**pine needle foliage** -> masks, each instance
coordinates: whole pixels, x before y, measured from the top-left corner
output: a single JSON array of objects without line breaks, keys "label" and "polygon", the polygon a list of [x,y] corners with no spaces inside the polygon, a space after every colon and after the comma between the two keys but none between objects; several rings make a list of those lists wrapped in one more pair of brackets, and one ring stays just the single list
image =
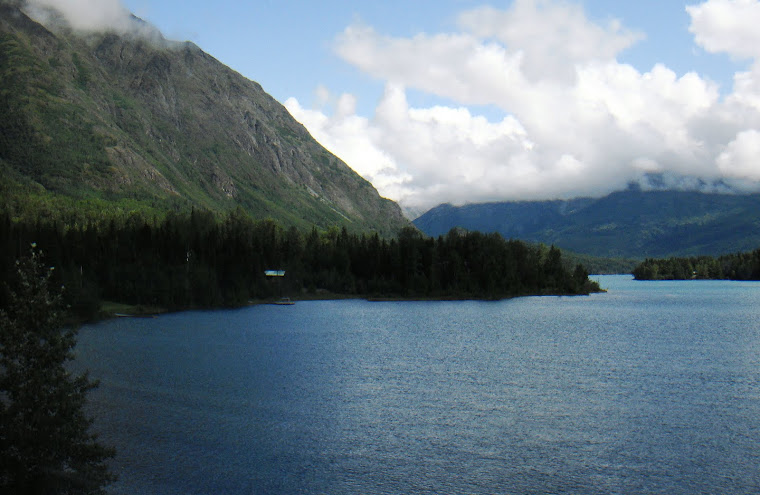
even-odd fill
[{"label": "pine needle foliage", "polygon": [[52,283],[54,269],[45,266],[42,253],[33,244],[29,256],[16,262],[15,280],[5,287],[9,303],[0,313],[0,493],[33,494],[99,494],[113,478],[105,462],[114,455],[112,450],[101,445],[90,431],[92,420],[86,415],[85,404],[88,392],[97,385],[85,374],[73,374],[65,364],[73,358],[72,351],[76,342],[76,330],[62,326],[62,288],[55,288]]}]

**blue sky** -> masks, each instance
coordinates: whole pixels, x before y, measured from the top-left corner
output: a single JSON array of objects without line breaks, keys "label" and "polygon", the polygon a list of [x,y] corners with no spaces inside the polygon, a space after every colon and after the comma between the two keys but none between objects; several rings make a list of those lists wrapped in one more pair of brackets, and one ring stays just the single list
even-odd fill
[{"label": "blue sky", "polygon": [[714,191],[757,191],[760,183],[760,0],[640,0],[636,2],[601,0],[511,0],[491,3],[471,0],[301,1],[262,1],[27,0],[64,10],[75,28],[92,29],[118,25],[118,11],[126,9],[155,25],[170,39],[189,40],[245,76],[256,81],[285,106],[324,145],[370,181],[385,195],[418,213],[443,202],[457,203],[603,195],[636,182],[645,187],[665,187]]}]

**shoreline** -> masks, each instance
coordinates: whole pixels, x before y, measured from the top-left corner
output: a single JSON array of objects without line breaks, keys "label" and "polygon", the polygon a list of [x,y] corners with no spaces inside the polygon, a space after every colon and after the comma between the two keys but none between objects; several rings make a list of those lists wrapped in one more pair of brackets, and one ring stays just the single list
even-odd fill
[{"label": "shoreline", "polygon": [[[541,293],[528,293],[497,297],[461,296],[450,295],[434,296],[393,296],[340,294],[327,292],[323,293],[306,293],[295,296],[286,296],[294,303],[305,301],[360,300],[371,302],[404,302],[471,301],[496,302],[523,297],[565,297],[588,296],[595,293],[607,293],[606,289],[586,293],[576,294],[551,292]],[[192,311],[211,311],[229,309],[241,309],[249,306],[268,305],[276,305],[281,298],[277,298],[257,299],[251,299],[247,303],[237,306],[192,307],[171,308],[149,305],[133,305],[109,301],[103,301],[98,312],[88,319],[83,320],[71,319],[78,325],[91,324],[117,318],[156,318],[161,315]]]}]

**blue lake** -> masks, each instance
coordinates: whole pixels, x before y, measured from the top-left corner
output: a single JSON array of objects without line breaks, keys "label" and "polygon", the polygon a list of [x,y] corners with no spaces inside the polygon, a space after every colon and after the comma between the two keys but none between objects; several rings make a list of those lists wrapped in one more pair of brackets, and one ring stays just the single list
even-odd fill
[{"label": "blue lake", "polygon": [[597,277],[610,292],[586,297],[533,297],[494,302],[369,302],[360,300],[299,302],[292,306],[257,306],[237,310],[177,313],[153,319],[116,319],[81,328],[76,363],[102,382],[90,402],[102,440],[119,450],[112,466],[121,479],[109,488],[113,494],[320,494],[667,493],[760,493],[760,284],[716,281],[636,282],[625,276]]}]

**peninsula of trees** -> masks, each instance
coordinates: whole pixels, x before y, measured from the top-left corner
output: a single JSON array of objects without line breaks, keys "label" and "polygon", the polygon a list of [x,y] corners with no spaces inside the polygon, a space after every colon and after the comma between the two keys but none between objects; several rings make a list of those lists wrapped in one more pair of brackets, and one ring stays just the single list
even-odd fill
[{"label": "peninsula of trees", "polygon": [[[150,220],[139,214],[88,225],[64,225],[55,221],[34,223],[14,221],[7,213],[0,217],[0,274],[5,278],[33,241],[45,252],[47,263],[56,267],[57,281],[66,287],[65,300],[82,319],[96,315],[102,300],[175,309],[245,305],[248,301],[283,297],[339,297],[493,299],[542,294],[586,294],[600,289],[582,266],[567,267],[558,248],[504,240],[500,235],[453,231],[436,239],[427,237],[411,227],[403,228],[396,238],[387,239],[374,234],[349,233],[345,227],[303,232],[293,228],[285,229],[272,220],[256,221],[239,209],[221,218],[207,211],[194,210],[188,214],[169,214],[162,221]],[[276,280],[266,277],[265,270],[285,270],[286,275]]]}]

